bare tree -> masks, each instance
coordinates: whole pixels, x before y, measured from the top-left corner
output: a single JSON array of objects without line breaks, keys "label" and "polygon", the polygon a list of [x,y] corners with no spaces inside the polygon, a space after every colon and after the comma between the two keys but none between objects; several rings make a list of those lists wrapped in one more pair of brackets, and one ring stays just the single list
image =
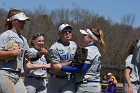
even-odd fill
[{"label": "bare tree", "polygon": [[128,26],[133,26],[133,25],[135,21],[135,15],[131,14],[126,14],[128,15],[124,15],[121,20],[121,24],[130,25]]}]

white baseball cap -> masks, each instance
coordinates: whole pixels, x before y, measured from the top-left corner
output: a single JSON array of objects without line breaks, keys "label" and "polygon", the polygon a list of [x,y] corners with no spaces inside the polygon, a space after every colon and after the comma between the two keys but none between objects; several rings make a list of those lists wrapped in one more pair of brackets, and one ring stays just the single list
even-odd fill
[{"label": "white baseball cap", "polygon": [[94,35],[90,29],[82,30],[80,29],[81,34],[89,35],[90,36],[97,41],[98,41],[98,37]]},{"label": "white baseball cap", "polygon": [[72,31],[72,26],[68,24],[61,24],[59,27],[59,32],[63,32]]},{"label": "white baseball cap", "polygon": [[113,73],[109,73],[106,75],[111,75]]},{"label": "white baseball cap", "polygon": [[11,17],[8,19],[7,20],[7,21],[11,21],[17,19],[21,21],[29,20],[29,16],[28,18],[23,12],[16,14]]}]

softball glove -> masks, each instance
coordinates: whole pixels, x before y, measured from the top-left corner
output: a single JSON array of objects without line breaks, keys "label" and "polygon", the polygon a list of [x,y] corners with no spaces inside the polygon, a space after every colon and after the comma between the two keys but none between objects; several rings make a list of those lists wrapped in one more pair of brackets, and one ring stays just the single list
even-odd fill
[{"label": "softball glove", "polygon": [[72,61],[72,66],[82,66],[84,64],[87,57],[88,51],[87,49],[80,47],[78,47],[75,54],[74,59]]},{"label": "softball glove", "polygon": [[13,50],[18,47],[19,47],[19,45],[15,40],[11,40],[9,41],[4,45],[3,49],[7,51]]}]

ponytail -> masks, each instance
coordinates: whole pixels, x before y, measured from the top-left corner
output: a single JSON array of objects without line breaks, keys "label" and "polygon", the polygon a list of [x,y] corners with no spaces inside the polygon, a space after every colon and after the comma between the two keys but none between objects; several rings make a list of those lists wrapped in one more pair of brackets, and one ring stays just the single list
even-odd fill
[{"label": "ponytail", "polygon": [[94,35],[98,37],[98,41],[96,41],[97,45],[99,45],[100,48],[101,46],[101,50],[102,48],[103,52],[106,52],[105,43],[103,39],[103,34],[102,30],[93,28],[90,29]]},{"label": "ponytail", "polygon": [[106,51],[104,39],[103,41],[103,34],[102,30],[99,30],[99,35],[100,37],[98,41],[97,42],[103,51],[104,53]]}]

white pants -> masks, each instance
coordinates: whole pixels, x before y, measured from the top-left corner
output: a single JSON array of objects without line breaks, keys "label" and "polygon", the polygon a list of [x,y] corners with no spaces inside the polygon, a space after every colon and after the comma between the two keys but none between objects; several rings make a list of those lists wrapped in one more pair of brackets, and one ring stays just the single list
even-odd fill
[{"label": "white pants", "polygon": [[[132,84],[133,93],[140,93],[140,85],[134,84]],[[128,86],[125,82],[124,88],[124,92],[127,93],[128,93]]]},{"label": "white pants", "polygon": [[22,78],[16,73],[9,72],[4,70],[0,70],[0,93],[22,93],[20,92],[25,93],[27,93],[27,91],[24,85]]},{"label": "white pants", "polygon": [[47,84],[45,79],[39,79],[27,77],[24,79],[24,83],[26,87],[27,91],[27,93],[46,93],[47,91],[47,85],[46,87]]},{"label": "white pants", "polygon": [[101,93],[101,87],[100,83],[96,82],[88,82],[90,83],[82,84],[77,85],[77,92],[75,93]]},{"label": "white pants", "polygon": [[52,77],[50,77],[48,81],[48,84],[47,93],[75,93],[75,82],[72,80],[64,79],[60,79]]}]

